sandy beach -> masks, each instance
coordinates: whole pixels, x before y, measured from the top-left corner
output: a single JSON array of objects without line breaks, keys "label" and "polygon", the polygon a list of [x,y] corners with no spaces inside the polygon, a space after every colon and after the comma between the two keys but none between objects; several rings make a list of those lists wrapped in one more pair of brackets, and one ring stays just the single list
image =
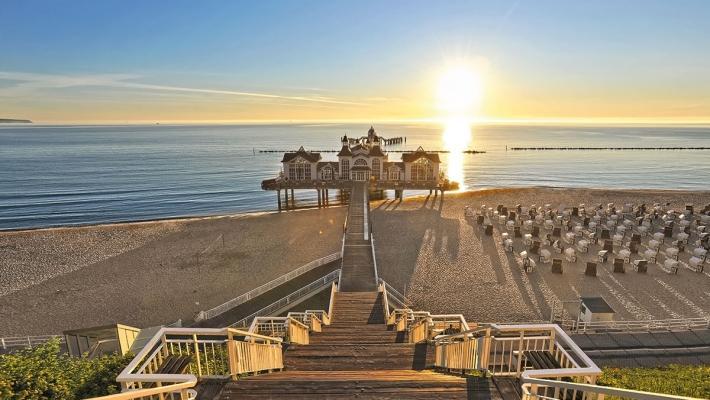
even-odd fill
[{"label": "sandy beach", "polygon": [[[678,210],[693,202],[698,206],[710,204],[710,193],[650,190],[628,190],[527,188],[523,189],[498,189],[445,195],[442,205],[441,198],[407,199],[401,203],[389,200],[374,204],[374,227],[380,276],[400,290],[406,289],[406,294],[418,309],[439,313],[463,313],[468,320],[495,322],[537,321],[550,319],[550,305],[559,301],[575,300],[580,296],[603,296],[617,313],[617,319],[660,319],[710,316],[710,276],[707,269],[701,275],[683,267],[678,275],[670,275],[651,265],[647,274],[637,274],[628,265],[626,274],[612,274],[609,263],[598,268],[598,278],[584,277],[584,257],[572,265],[566,263],[563,275],[550,273],[550,264],[538,264],[535,272],[526,274],[515,255],[505,252],[497,223],[493,236],[485,236],[480,226],[464,218],[464,207],[502,204],[511,207],[517,205],[545,204],[573,206],[582,203],[589,205],[613,202],[620,205],[627,203],[669,203]],[[516,245],[521,252],[521,241],[517,238]],[[596,251],[590,252],[588,257],[594,258]],[[687,260],[687,253],[680,258]]]},{"label": "sandy beach", "polygon": [[[54,334],[63,330],[118,322],[143,327],[192,318],[197,311],[211,308],[308,262],[340,250],[342,226],[346,211],[344,207],[273,213],[0,233],[0,336]],[[539,265],[535,272],[526,275],[513,255],[504,252],[498,230],[492,237],[485,236],[479,226],[464,219],[464,206],[534,204],[568,205],[606,203],[670,202],[678,208],[687,203],[710,204],[710,193],[649,190],[628,191],[581,189],[528,188],[447,193],[442,203],[441,197],[412,197],[401,202],[390,200],[372,202],[379,276],[407,294],[417,308],[438,313],[462,312],[472,321],[533,321],[549,319],[550,304],[584,295],[603,295],[623,319],[710,316],[710,275],[695,273],[683,268],[678,275],[668,275],[654,267],[646,274],[611,274],[608,267],[599,269],[599,277],[586,279],[579,268],[566,267],[564,275],[551,274],[549,265]]]}]

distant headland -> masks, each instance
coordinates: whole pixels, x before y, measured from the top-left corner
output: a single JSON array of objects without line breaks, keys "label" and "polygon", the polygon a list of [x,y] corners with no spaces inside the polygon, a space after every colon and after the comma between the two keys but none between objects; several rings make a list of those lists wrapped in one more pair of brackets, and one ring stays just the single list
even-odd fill
[{"label": "distant headland", "polygon": [[6,119],[0,118],[0,123],[32,123],[32,121],[31,120],[23,119]]}]

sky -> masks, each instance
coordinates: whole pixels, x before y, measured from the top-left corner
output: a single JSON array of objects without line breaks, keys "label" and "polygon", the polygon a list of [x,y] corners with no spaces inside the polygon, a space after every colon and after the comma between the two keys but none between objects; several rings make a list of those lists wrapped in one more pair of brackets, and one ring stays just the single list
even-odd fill
[{"label": "sky", "polygon": [[710,1],[601,0],[597,1],[546,0],[514,1],[235,1],[79,0],[65,1],[3,0],[0,10],[0,118],[26,118],[38,122],[76,122],[97,123],[171,121],[351,121],[426,120],[441,116],[437,104],[437,86],[448,70],[462,66],[474,71],[480,82],[480,100],[472,114],[475,119],[497,121],[613,121],[710,122]]}]

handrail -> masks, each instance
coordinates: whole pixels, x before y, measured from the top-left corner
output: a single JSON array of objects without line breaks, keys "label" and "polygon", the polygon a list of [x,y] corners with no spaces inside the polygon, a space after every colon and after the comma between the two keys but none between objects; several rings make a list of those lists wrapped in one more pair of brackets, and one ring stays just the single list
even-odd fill
[{"label": "handrail", "polygon": [[370,234],[371,250],[373,262],[375,279],[375,280],[376,285],[379,281],[378,270],[376,258],[375,247],[375,242],[373,233],[371,232]]},{"label": "handrail", "polygon": [[658,320],[627,320],[588,322],[573,320],[562,320],[557,323],[575,333],[584,333],[588,331],[599,331],[611,329],[616,330],[623,330],[629,332],[636,330],[642,331],[657,330],[686,329],[698,328],[701,329],[710,328],[710,318],[700,317],[692,318],[668,319]]},{"label": "handrail", "polygon": [[333,271],[322,277],[282,298],[238,321],[229,325],[230,327],[239,326],[245,326],[250,321],[257,317],[270,314],[301,298],[307,294],[319,289],[331,282],[335,281],[336,277],[340,276],[340,269]]},{"label": "handrail", "polygon": [[140,399],[148,396],[161,395],[181,391],[195,387],[197,383],[197,379],[194,375],[190,375],[188,379],[183,382],[168,385],[136,390],[131,390],[115,394],[88,398],[84,400],[127,400]]},{"label": "handrail", "polygon": [[227,311],[285,283],[316,268],[334,261],[342,257],[342,249],[340,253],[334,253],[329,255],[312,261],[292,271],[278,277],[250,291],[210,309],[205,311],[200,311],[196,317],[196,321],[213,318]]},{"label": "handrail", "polygon": [[[543,386],[551,388],[571,390],[585,394],[594,393],[606,396],[614,396],[620,398],[626,398],[644,400],[667,400],[671,399],[680,400],[701,400],[691,397],[681,396],[641,391],[611,387],[601,386],[590,384],[578,383],[544,379],[528,378],[522,378],[523,399],[528,400],[537,398],[544,399],[550,399],[550,396],[540,395],[536,394],[537,386]],[[531,393],[534,389],[535,393]]]}]

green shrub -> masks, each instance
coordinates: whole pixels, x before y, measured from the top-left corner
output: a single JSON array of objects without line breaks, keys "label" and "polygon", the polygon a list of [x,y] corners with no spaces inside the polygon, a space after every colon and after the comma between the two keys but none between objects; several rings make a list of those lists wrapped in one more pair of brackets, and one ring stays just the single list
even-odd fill
[{"label": "green shrub", "polygon": [[670,365],[662,368],[604,368],[602,376],[598,381],[598,385],[610,386],[634,390],[661,393],[706,399],[710,397],[710,365],[691,366],[687,365]]},{"label": "green shrub", "polygon": [[60,341],[56,339],[42,345],[10,354],[0,356],[0,398],[11,400],[23,400],[54,399],[71,400],[116,393],[120,391],[120,386],[116,383],[115,378],[130,360],[131,356],[110,355],[92,359],[80,358],[74,358],[60,352]]}]

